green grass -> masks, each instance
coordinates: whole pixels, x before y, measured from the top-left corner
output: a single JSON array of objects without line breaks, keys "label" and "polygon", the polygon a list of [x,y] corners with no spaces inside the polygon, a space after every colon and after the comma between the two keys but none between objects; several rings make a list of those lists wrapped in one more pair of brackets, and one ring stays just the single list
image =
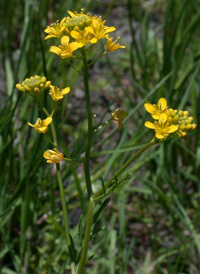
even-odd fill
[{"label": "green grass", "polygon": [[[55,170],[46,164],[42,156],[44,150],[50,147],[43,137],[27,126],[27,122],[34,122],[42,113],[31,99],[21,94],[15,89],[15,84],[32,75],[44,75],[56,85],[63,87],[70,86],[71,92],[58,109],[56,119],[59,143],[66,157],[77,159],[84,153],[87,125],[84,99],[77,96],[77,89],[83,89],[82,80],[69,64],[48,51],[51,44],[50,40],[44,41],[44,29],[49,23],[65,16],[67,10],[78,11],[82,7],[105,18],[108,25],[114,25],[119,31],[122,43],[126,45],[126,50],[107,55],[92,67],[90,77],[93,111],[98,117],[94,119],[95,127],[110,118],[111,111],[121,105],[130,113],[121,132],[113,122],[95,133],[91,156],[91,172],[94,191],[101,187],[102,178],[107,181],[140,146],[152,138],[152,133],[144,128],[144,121],[150,118],[144,111],[143,102],[156,103],[159,97],[166,97],[170,106],[179,109],[188,109],[198,125],[200,124],[200,80],[199,76],[200,60],[199,39],[200,7],[197,0],[142,1],[131,0],[99,2],[95,1],[26,1],[11,0],[8,4],[3,0],[1,14],[2,22],[1,27],[2,39],[0,55],[3,65],[0,71],[1,77],[0,137],[0,273],[7,274],[43,273],[42,274],[65,273],[66,265],[69,270],[69,262],[63,230],[61,204]],[[112,194],[108,204],[98,204],[96,208],[100,214],[94,227],[88,256],[93,256],[87,265],[86,273],[118,273],[187,274],[200,273],[200,240],[199,236],[200,212],[200,133],[199,125],[195,131],[182,140],[170,140],[145,152],[122,175],[131,174],[128,182]],[[73,239],[76,247],[80,250],[83,233],[87,202],[83,168],[81,163],[62,165],[62,174]],[[100,47],[92,53],[91,60],[101,51]],[[45,100],[46,107],[50,107],[50,102]]]}]

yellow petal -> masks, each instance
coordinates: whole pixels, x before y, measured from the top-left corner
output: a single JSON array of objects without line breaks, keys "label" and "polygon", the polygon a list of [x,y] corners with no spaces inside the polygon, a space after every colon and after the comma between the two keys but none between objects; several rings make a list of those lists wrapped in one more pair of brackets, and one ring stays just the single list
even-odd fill
[{"label": "yellow petal", "polygon": [[60,55],[61,58],[67,58],[72,56],[74,54],[71,52],[62,52]]},{"label": "yellow petal", "polygon": [[61,21],[60,24],[61,25],[65,22],[66,18],[65,16]]},{"label": "yellow petal", "polygon": [[60,48],[55,46],[51,46],[50,51],[51,52],[55,53],[56,54],[60,54],[62,52]]},{"label": "yellow petal", "polygon": [[53,35],[48,35],[43,39],[45,40],[56,37]]},{"label": "yellow petal", "polygon": [[159,124],[164,124],[167,120],[167,115],[164,113],[162,113],[159,117]]},{"label": "yellow petal", "polygon": [[91,45],[92,44],[97,43],[97,39],[95,38],[94,38],[90,40]]},{"label": "yellow petal", "polygon": [[68,87],[65,88],[61,90],[62,95],[64,95],[70,92],[70,88]]},{"label": "yellow petal", "polygon": [[86,33],[92,33],[94,36],[94,29],[90,26],[89,26],[85,28]]},{"label": "yellow petal", "polygon": [[39,117],[36,121],[37,126],[39,124],[40,125],[42,121],[41,120]]},{"label": "yellow petal", "polygon": [[68,13],[72,18],[75,17],[75,14],[73,13],[74,12],[68,11]]},{"label": "yellow petal", "polygon": [[165,138],[164,137],[164,135],[162,135],[156,132],[156,138],[161,139]]},{"label": "yellow petal", "polygon": [[53,160],[62,160],[60,159],[62,158],[57,155],[52,155],[51,158]]},{"label": "yellow petal", "polygon": [[112,32],[116,30],[116,28],[114,27],[108,27],[105,31],[105,33]]},{"label": "yellow petal", "polygon": [[43,156],[46,160],[47,159],[51,156],[50,155],[48,151],[44,151]]},{"label": "yellow petal", "polygon": [[35,128],[37,132],[41,133],[45,133],[48,129],[48,127],[41,127],[39,128]]},{"label": "yellow petal", "polygon": [[36,127],[34,125],[28,122],[27,124],[32,127]]},{"label": "yellow petal", "polygon": [[52,118],[50,117],[46,118],[44,121],[44,125],[48,126],[52,121]]},{"label": "yellow petal", "polygon": [[79,48],[83,46],[84,46],[84,44],[76,42],[73,42],[69,44],[70,50],[73,51],[74,51]]},{"label": "yellow petal", "polygon": [[80,37],[80,33],[77,31],[72,30],[70,33],[70,34],[74,39],[78,39]]},{"label": "yellow petal", "polygon": [[160,116],[156,115],[152,115],[152,118],[156,120],[158,120]]},{"label": "yellow petal", "polygon": [[48,165],[49,164],[50,164],[54,163],[50,160],[47,160]]},{"label": "yellow petal", "polygon": [[145,127],[152,129],[156,129],[155,128],[154,124],[149,121],[146,121],[145,123]]},{"label": "yellow petal", "polygon": [[68,46],[69,40],[69,36],[63,36],[61,39],[61,44],[63,45],[67,44]]},{"label": "yellow petal", "polygon": [[168,127],[167,133],[171,133],[174,132],[178,130],[178,126],[174,125],[172,125]]},{"label": "yellow petal", "polygon": [[151,113],[149,114],[154,114],[157,110],[157,108],[151,104],[149,103],[145,103],[144,106],[147,112]]},{"label": "yellow petal", "polygon": [[167,105],[167,100],[164,98],[160,98],[158,102],[158,108],[162,111],[164,111],[166,109]]}]

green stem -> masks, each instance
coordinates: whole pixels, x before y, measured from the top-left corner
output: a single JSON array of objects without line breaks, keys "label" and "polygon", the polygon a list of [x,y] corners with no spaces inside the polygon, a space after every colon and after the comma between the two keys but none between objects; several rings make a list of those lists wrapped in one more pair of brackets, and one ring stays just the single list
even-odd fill
[{"label": "green stem", "polygon": [[[56,148],[57,148],[57,137],[54,124],[53,119],[52,122],[50,124],[51,129],[54,143]],[[51,116],[45,108],[43,106],[43,110],[45,114],[49,117],[51,117]]]},{"label": "green stem", "polygon": [[[59,187],[61,197],[62,207],[63,212],[65,229],[67,245],[68,245],[69,254],[71,262],[71,270],[72,274],[75,274],[75,264],[74,251],[72,243],[70,236],[69,226],[68,222],[67,211],[65,200],[64,192],[61,174],[60,171],[60,165],[58,164],[56,164],[56,168],[57,176]],[[50,125],[52,133],[54,143],[56,148],[57,148],[57,137],[55,127],[53,121],[53,119]],[[51,116],[45,108],[43,106],[43,110],[44,112],[48,117]]]},{"label": "green stem", "polygon": [[83,244],[83,248],[82,250],[80,262],[78,267],[77,274],[82,274],[84,270],[85,262],[86,264],[87,255],[89,244],[91,229],[93,219],[94,207],[94,202],[92,198],[90,198],[88,206],[88,210],[86,224],[84,239]]},{"label": "green stem", "polygon": [[78,72],[78,73],[84,77],[84,74],[80,71],[70,62],[69,63],[74,70]]},{"label": "green stem", "polygon": [[81,160],[76,160],[68,158],[64,158],[62,159],[68,162],[81,162],[81,163],[85,161]]},{"label": "green stem", "polygon": [[87,142],[86,146],[85,157],[84,166],[86,183],[87,189],[88,199],[91,197],[92,193],[92,188],[90,174],[90,169],[89,165],[90,157],[90,152],[92,141],[92,135],[93,131],[92,126],[92,112],[90,99],[89,82],[88,84],[89,74],[88,67],[85,49],[83,48],[82,47],[81,51],[83,63],[84,71],[84,77],[83,75],[85,94],[86,106],[88,121],[88,125]]},{"label": "green stem", "polygon": [[[119,172],[116,172],[112,178],[105,184],[105,189],[106,189],[112,184],[113,180],[123,172],[137,157],[143,152],[151,146],[159,142],[155,139],[154,139],[151,141],[138,151],[117,171]],[[92,196],[93,199],[97,198],[103,194],[104,193],[104,189],[102,187],[97,193]]]},{"label": "green stem", "polygon": [[107,53],[107,50],[103,53],[93,61],[88,65],[90,67],[92,65],[101,58]]},{"label": "green stem", "polygon": [[[63,211],[64,221],[66,235],[66,239],[69,251],[70,258],[72,263],[73,266],[74,264],[74,255],[73,248],[70,237],[69,225],[68,223],[67,210],[65,200],[64,191],[62,181],[60,170],[60,165],[58,164],[56,164],[57,175],[59,187],[60,192],[61,196],[62,207]],[[72,269],[72,266],[71,267]]]},{"label": "green stem", "polygon": [[97,128],[94,130],[94,134],[95,133],[106,125],[112,121],[112,118],[111,118],[105,122]]}]

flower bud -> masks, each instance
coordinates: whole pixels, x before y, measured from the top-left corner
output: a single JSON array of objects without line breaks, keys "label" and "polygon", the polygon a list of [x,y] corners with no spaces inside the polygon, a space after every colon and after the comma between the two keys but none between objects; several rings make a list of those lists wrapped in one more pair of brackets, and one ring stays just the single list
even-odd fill
[{"label": "flower bud", "polygon": [[47,158],[47,163],[51,164],[56,163],[58,163],[63,160],[64,155],[62,154],[64,153],[59,152],[58,149],[54,148],[54,150],[48,150],[44,151],[43,156],[46,160]]},{"label": "flower bud", "polygon": [[184,114],[183,110],[180,110],[178,113],[179,118],[180,117],[185,115]]},{"label": "flower bud", "polygon": [[186,130],[191,130],[193,128],[192,124],[187,124],[186,126]]},{"label": "flower bud", "polygon": [[179,120],[179,116],[177,114],[173,119],[176,124]]},{"label": "flower bud", "polygon": [[122,128],[122,121],[127,117],[128,113],[127,111],[126,111],[121,107],[117,109],[112,113],[112,119],[116,121],[118,121],[118,127],[121,128]]}]

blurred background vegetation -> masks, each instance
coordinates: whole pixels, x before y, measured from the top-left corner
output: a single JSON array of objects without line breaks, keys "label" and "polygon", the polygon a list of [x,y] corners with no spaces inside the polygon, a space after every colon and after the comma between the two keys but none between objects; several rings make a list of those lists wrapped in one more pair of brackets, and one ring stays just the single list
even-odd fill
[{"label": "blurred background vegetation", "polygon": [[[196,0],[104,0],[100,1],[62,0],[43,1],[27,0],[1,0],[1,39],[0,94],[1,98],[0,111],[0,274],[22,274],[31,273],[54,274],[71,273],[64,270],[69,263],[66,244],[62,232],[62,220],[61,203],[54,168],[46,164],[42,156],[44,150],[52,147],[43,137],[27,126],[27,122],[34,122],[42,113],[32,99],[19,93],[14,85],[33,75],[44,75],[55,85],[61,87],[70,86],[71,92],[60,104],[55,117],[60,147],[67,157],[78,158],[82,155],[87,132],[87,125],[82,78],[70,67],[69,61],[63,60],[48,52],[53,40],[44,41],[44,30],[50,23],[67,16],[67,10],[78,11],[82,8],[106,19],[106,25],[116,27],[115,35],[121,37],[121,44],[125,45],[127,49],[108,54],[93,66],[90,74],[91,96],[95,127],[110,118],[111,111],[120,106],[126,107],[129,115],[122,130],[118,130],[117,125],[112,123],[97,132],[94,136],[91,158],[91,169],[94,191],[101,186],[101,176],[107,181],[124,162],[142,145],[153,137],[151,132],[144,128],[144,120],[151,118],[144,111],[143,102],[156,103],[159,97],[166,97],[170,107],[189,110],[196,123],[200,125],[200,78],[199,74],[200,62],[200,2]],[[170,140],[144,153],[126,172],[131,173],[129,182],[114,193],[94,228],[89,253],[92,257],[86,268],[86,273],[180,274],[200,274],[200,205],[200,126],[194,132],[182,140]],[[82,164],[65,164],[61,165],[71,228],[76,247],[80,247],[87,202]],[[103,43],[91,52],[90,62],[103,50]],[[46,100],[46,105],[49,109],[51,102]],[[79,66],[79,62],[75,60],[74,65]]]}]

